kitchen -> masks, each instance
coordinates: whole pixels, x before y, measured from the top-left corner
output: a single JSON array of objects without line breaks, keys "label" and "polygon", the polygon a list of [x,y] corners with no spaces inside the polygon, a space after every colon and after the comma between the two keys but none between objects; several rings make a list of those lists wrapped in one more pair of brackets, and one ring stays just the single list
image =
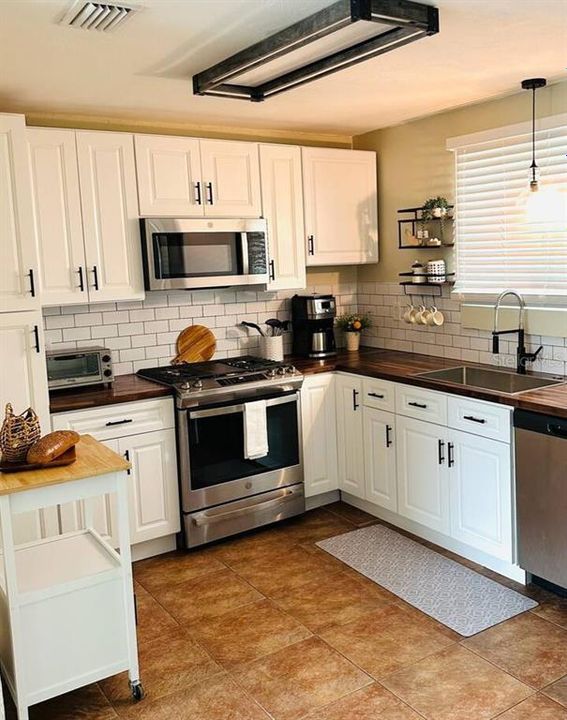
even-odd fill
[{"label": "kitchen", "polygon": [[[4,552],[0,594],[0,662],[6,718],[157,718],[483,718],[565,720],[567,713],[566,443],[567,425],[567,158],[566,4],[439,0],[435,3],[229,2],[155,2],[115,6],[54,0],[0,3],[3,64],[11,70],[1,93],[0,410],[11,404],[1,433],[0,516]],[[39,55],[51,80],[46,84],[33,63]],[[291,31],[298,46],[285,58]],[[524,49],[538,47],[537,63]]]}]

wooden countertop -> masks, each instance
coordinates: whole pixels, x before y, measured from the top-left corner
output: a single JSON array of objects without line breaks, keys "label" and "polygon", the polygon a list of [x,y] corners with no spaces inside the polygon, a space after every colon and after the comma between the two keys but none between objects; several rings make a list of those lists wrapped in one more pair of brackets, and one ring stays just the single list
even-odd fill
[{"label": "wooden countertop", "polygon": [[68,466],[41,469],[24,472],[0,473],[0,495],[32,490],[51,485],[69,482],[90,477],[105,475],[126,470],[132,466],[125,459],[89,435],[82,435],[80,440],[76,447],[77,460]]},{"label": "wooden countertop", "polygon": [[[336,357],[326,360],[315,360],[300,358],[289,358],[299,371],[307,375],[315,373],[335,371],[347,372],[395,381],[431,389],[507,405],[567,419],[567,377],[565,384],[512,395],[500,392],[416,377],[418,373],[463,365],[481,367],[485,369],[490,366],[411,353],[365,348],[357,353],[340,352]],[[538,373],[532,373],[536,376],[557,377]]]},{"label": "wooden countertop", "polygon": [[51,391],[50,396],[50,413],[56,413],[141,400],[156,398],[173,395],[173,389],[144,379],[132,374],[117,376],[110,388],[92,387]]}]

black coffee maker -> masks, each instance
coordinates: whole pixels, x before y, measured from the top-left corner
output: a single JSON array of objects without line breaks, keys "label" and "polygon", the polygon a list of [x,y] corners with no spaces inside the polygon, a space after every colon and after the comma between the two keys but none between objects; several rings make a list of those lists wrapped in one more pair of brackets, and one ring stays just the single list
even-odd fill
[{"label": "black coffee maker", "polygon": [[298,356],[314,358],[325,358],[336,354],[336,349],[333,326],[336,313],[336,307],[335,298],[331,295],[315,295],[304,296],[295,295],[292,300],[293,353]]}]

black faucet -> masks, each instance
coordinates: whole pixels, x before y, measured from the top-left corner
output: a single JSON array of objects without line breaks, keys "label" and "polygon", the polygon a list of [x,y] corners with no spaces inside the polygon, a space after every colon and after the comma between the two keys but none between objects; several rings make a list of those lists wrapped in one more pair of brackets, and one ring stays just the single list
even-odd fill
[{"label": "black faucet", "polygon": [[[499,354],[499,336],[507,334],[518,334],[518,342],[516,355],[517,359],[516,371],[520,374],[526,374],[526,363],[533,362],[537,359],[539,353],[544,349],[542,345],[533,353],[527,353],[525,346],[525,332],[523,327],[523,323],[525,308],[525,302],[520,294],[511,290],[506,290],[499,295],[495,305],[494,324],[494,328],[492,332],[492,350],[493,354]],[[498,315],[501,302],[507,295],[511,295],[517,298],[519,305],[519,319],[518,328],[507,330],[498,331],[497,327]]]}]

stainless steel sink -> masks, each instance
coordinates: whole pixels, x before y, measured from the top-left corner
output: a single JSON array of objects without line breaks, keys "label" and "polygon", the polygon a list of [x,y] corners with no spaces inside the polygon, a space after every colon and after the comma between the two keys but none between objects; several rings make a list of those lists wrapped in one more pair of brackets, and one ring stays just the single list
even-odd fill
[{"label": "stainless steel sink", "polygon": [[563,381],[518,374],[511,372],[473,367],[459,366],[457,367],[420,373],[417,376],[433,380],[497,391],[508,394],[515,394],[550,386],[563,384]]}]

